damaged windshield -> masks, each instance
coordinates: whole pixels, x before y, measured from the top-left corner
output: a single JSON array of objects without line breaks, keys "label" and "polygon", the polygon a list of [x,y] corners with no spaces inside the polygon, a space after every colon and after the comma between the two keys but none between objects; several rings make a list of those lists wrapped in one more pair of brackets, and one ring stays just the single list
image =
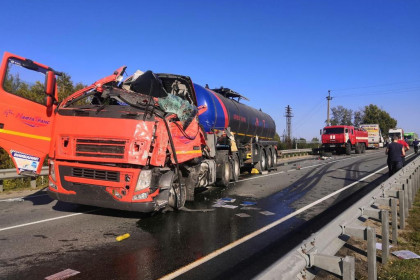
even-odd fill
[{"label": "damaged windshield", "polygon": [[193,93],[186,80],[181,76],[162,74],[162,78],[150,71],[142,72],[138,70],[118,86],[103,85],[100,91],[96,88],[87,91],[81,95],[75,98],[70,100],[63,105],[63,108],[72,109],[84,109],[86,110],[98,108],[97,111],[104,109],[109,106],[129,106],[141,111],[145,111],[151,108],[158,109],[166,113],[172,113],[177,115],[179,120],[184,123],[184,127],[188,125],[197,114],[198,110],[194,103]]}]

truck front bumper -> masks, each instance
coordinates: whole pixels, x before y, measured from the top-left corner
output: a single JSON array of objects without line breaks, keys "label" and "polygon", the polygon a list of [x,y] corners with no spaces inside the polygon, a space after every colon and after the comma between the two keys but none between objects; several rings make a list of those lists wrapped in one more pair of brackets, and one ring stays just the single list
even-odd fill
[{"label": "truck front bumper", "polygon": [[[53,191],[49,189],[47,191],[48,195],[53,199],[66,202],[107,208],[130,211],[139,212],[146,212],[144,213],[152,212],[158,210],[157,206],[155,202],[123,202],[113,199],[105,189],[97,186],[83,186],[83,190],[79,190],[77,195],[69,194],[65,194]],[[83,192],[83,195],[80,195],[79,191]]]}]

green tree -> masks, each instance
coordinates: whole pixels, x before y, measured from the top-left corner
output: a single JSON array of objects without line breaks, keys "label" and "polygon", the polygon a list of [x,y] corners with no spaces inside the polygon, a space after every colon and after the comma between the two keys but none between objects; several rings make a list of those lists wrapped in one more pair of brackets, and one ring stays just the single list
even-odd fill
[{"label": "green tree", "polygon": [[75,85],[71,79],[70,75],[66,73],[63,73],[60,77],[59,75],[57,79],[58,97],[58,101],[62,101],[70,95],[79,90],[85,87],[82,83],[78,83]]},{"label": "green tree", "polygon": [[312,138],[311,143],[319,143],[320,142],[318,138],[317,137],[313,137],[315,138]]},{"label": "green tree", "polygon": [[357,127],[361,125],[359,124],[363,124],[363,120],[364,114],[362,110],[359,110],[354,112],[353,121],[354,126],[356,126]]},{"label": "green tree", "polygon": [[332,113],[332,117],[330,121],[331,123],[331,125],[350,125],[354,124],[352,122],[353,111],[350,109],[348,109],[340,105],[336,107],[334,107],[331,109]]},{"label": "green tree", "polygon": [[365,106],[364,110],[363,123],[368,124],[379,124],[380,128],[382,132],[385,136],[388,136],[388,132],[390,128],[393,128],[397,126],[397,120],[396,120],[389,115],[389,113],[381,109],[378,106],[371,104],[367,106]]}]

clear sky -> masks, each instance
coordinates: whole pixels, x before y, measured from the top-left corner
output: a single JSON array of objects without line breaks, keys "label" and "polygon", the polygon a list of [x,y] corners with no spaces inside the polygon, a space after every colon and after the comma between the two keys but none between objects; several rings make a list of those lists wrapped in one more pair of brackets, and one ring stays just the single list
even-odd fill
[{"label": "clear sky", "polygon": [[326,99],[328,90],[332,90],[332,106],[340,105],[355,110],[374,103],[396,119],[400,128],[420,134],[420,1],[375,0],[329,1],[318,0],[258,1],[234,0],[216,1],[179,0],[141,1],[101,1],[3,0],[0,4],[0,21],[1,27],[0,52],[8,51],[29,58],[70,74],[74,82],[89,84],[102,77],[110,74],[121,65],[127,65],[129,74],[137,69],[188,75],[196,83],[213,87],[228,87],[251,99],[246,104],[263,110],[275,119],[278,134],[282,135],[286,125],[284,114],[287,104],[293,108],[292,131],[293,137],[316,138],[326,119],[327,104]]}]

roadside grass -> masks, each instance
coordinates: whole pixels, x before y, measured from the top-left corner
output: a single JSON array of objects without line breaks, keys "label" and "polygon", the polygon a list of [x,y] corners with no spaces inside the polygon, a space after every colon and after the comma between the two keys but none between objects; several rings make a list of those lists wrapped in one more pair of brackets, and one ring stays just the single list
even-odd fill
[{"label": "roadside grass", "polygon": [[[399,234],[398,245],[392,249],[392,251],[403,250],[409,250],[419,255],[420,253],[420,193],[418,193],[412,208],[410,211],[407,223],[406,229]],[[420,280],[420,259],[415,259],[407,260],[399,259],[394,256],[393,255],[387,265],[383,266],[378,275],[378,279],[401,280]]]},{"label": "roadside grass", "polygon": [[48,186],[48,176],[38,176],[36,179],[36,188],[32,188],[30,182],[31,184],[31,178],[29,177],[25,177],[17,179],[7,179],[3,180],[3,192],[5,193],[9,193],[14,191],[27,190],[35,190],[44,188]]}]

